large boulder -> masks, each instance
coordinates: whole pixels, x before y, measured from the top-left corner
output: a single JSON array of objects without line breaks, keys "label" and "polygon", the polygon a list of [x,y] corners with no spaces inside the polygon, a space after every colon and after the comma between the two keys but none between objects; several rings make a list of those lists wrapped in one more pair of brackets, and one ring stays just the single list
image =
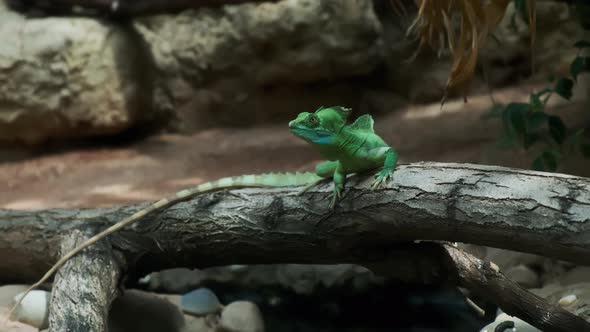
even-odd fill
[{"label": "large boulder", "polygon": [[147,41],[159,72],[165,77],[156,93],[156,101],[159,108],[174,108],[179,117],[180,128],[189,131],[213,125],[245,125],[291,115],[303,110],[315,109],[323,103],[345,104],[352,101],[343,91],[360,97],[359,88],[339,86],[332,81],[368,74],[384,59],[381,25],[375,14],[371,0],[314,1],[310,0],[293,0],[276,2],[247,4],[183,12],[178,15],[161,15],[138,20],[136,26]]},{"label": "large boulder", "polygon": [[[277,114],[292,114],[304,109],[316,108],[321,101],[342,102],[342,87],[351,92],[357,89],[341,82],[335,90],[331,84],[317,83],[315,87],[301,87],[304,83],[328,81],[367,74],[382,61],[381,25],[374,13],[371,0],[319,1],[298,0],[267,3],[232,5],[188,11],[175,15],[159,15],[125,23],[111,23],[91,18],[28,18],[2,7],[0,11],[0,114],[0,142],[16,141],[34,143],[48,139],[117,134],[129,128],[150,124],[164,126],[160,116],[177,115],[177,128],[189,131],[221,124],[242,125],[271,119]],[[354,93],[354,99],[349,98],[349,104],[358,99],[359,93]]]},{"label": "large boulder", "polygon": [[[89,18],[28,18],[0,7],[0,114],[0,142],[39,142],[47,139],[119,134],[127,129],[152,126],[186,132],[221,126],[243,126],[273,122],[285,122],[299,112],[329,105],[349,106],[359,113],[388,113],[411,102],[420,103],[440,100],[451,66],[449,56],[438,59],[432,51],[423,51],[414,62],[404,63],[419,46],[404,33],[415,13],[415,6],[408,6],[408,16],[398,17],[387,2],[363,0],[320,1],[304,0],[261,2],[189,10],[173,15],[157,15],[118,23]],[[527,26],[519,19],[512,20],[516,10],[510,5],[506,16],[482,52],[481,62],[489,75],[476,75],[470,95],[489,90],[487,82],[495,88],[530,78],[531,52]],[[545,81],[548,74],[564,72],[576,51],[568,46],[584,35],[580,24],[570,20],[572,15],[566,4],[539,2],[538,7],[538,30],[535,50],[536,78]]]},{"label": "large boulder", "polygon": [[139,70],[142,60],[138,55],[138,46],[130,30],[89,18],[28,18],[8,10],[0,3],[0,87],[0,142],[21,142],[34,143],[51,138],[74,137],[117,133],[131,126],[138,120],[145,105],[140,99],[146,88],[138,84],[138,78],[146,72]]}]

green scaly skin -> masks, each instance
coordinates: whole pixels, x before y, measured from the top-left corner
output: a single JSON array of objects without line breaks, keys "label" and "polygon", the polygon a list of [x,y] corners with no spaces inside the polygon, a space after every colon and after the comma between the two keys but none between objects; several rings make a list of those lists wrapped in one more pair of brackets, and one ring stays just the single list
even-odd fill
[{"label": "green scaly skin", "polygon": [[361,116],[352,125],[346,125],[346,120],[351,110],[338,106],[327,108],[320,108],[314,113],[304,112],[288,124],[292,133],[308,142],[329,160],[317,166],[315,173],[273,173],[257,175],[244,175],[225,178],[201,184],[189,189],[182,190],[170,197],[162,199],[139,211],[90,238],[66,254],[36,283],[29,288],[11,310],[9,317],[29,292],[46,281],[73,256],[107,236],[123,228],[139,221],[148,215],[205,193],[227,189],[251,187],[279,187],[308,185],[302,192],[324,179],[333,178],[334,190],[330,207],[334,207],[337,201],[341,198],[347,174],[382,168],[371,185],[376,188],[392,176],[397,160],[397,155],[394,149],[388,146],[373,130],[373,118],[368,115]]},{"label": "green scaly skin", "polygon": [[376,134],[373,129],[374,121],[369,114],[358,117],[354,123],[347,125],[346,121],[350,113],[350,109],[338,106],[326,108],[321,107],[314,113],[304,112],[300,113],[297,118],[289,123],[289,127],[292,133],[304,140],[320,152],[323,157],[329,160],[320,164],[316,167],[316,174],[323,178],[333,178],[334,189],[330,206],[333,208],[342,196],[347,174],[356,173],[382,168],[376,175],[371,188],[377,188],[393,176],[398,157],[396,151],[385,143],[383,139]]}]

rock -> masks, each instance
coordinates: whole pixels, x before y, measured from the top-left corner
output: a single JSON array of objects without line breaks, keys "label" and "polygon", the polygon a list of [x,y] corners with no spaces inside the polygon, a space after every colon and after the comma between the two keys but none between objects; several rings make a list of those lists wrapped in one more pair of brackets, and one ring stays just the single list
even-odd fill
[{"label": "rock", "polygon": [[[504,313],[502,313],[496,317],[495,321],[487,325],[480,330],[480,332],[510,332],[514,331],[523,332],[542,332],[524,321],[516,317],[510,316]],[[496,329],[501,324],[506,324],[506,329]],[[504,322],[513,322],[513,325],[506,323]]]},{"label": "rock", "polygon": [[479,259],[484,260],[486,260],[487,255],[488,251],[488,247],[483,246],[464,243],[457,243],[457,247],[462,250],[474,256]]},{"label": "rock", "polygon": [[[39,290],[33,290],[23,300],[15,311],[13,316],[15,320],[36,327],[40,329],[44,329],[48,327],[48,323],[50,292]],[[23,291],[15,296],[13,304],[20,300],[24,294]]]},{"label": "rock", "polygon": [[567,307],[573,305],[577,300],[577,296],[574,294],[569,294],[571,295],[567,295],[558,300],[558,304],[562,307]]},{"label": "rock", "polygon": [[497,86],[515,83],[531,75],[531,55],[534,55],[535,68],[534,77],[550,84],[548,80],[549,75],[557,73],[567,74],[567,68],[577,51],[572,44],[579,39],[583,39],[584,31],[580,24],[573,18],[574,14],[567,3],[544,1],[539,1],[536,7],[537,23],[534,49],[531,51],[528,26],[516,10],[513,1],[509,4],[504,18],[494,33],[495,39],[490,38],[481,53],[483,62],[487,64],[487,70],[491,84]]},{"label": "rock", "polygon": [[37,143],[48,139],[113,134],[123,131],[142,118],[150,116],[149,102],[144,102],[150,92],[138,81],[147,77],[151,66],[145,64],[144,57],[137,56],[141,46],[131,31],[120,26],[89,18],[28,18],[0,7],[0,97],[0,143],[14,142]]},{"label": "rock", "polygon": [[590,283],[585,282],[581,283],[566,285],[562,285],[555,283],[547,285],[540,289],[533,289],[531,291],[538,295],[547,299],[551,303],[557,303],[565,309],[587,320],[590,320]]},{"label": "rock", "polygon": [[210,289],[206,288],[199,288],[185,294],[181,298],[181,307],[184,312],[192,315],[201,316],[217,313],[221,310],[222,306],[219,300],[215,294]]},{"label": "rock", "polygon": [[235,301],[226,306],[221,313],[220,326],[222,331],[235,332],[264,332],[264,322],[260,310],[254,303],[246,301]]},{"label": "rock", "polygon": [[[576,15],[569,8],[568,3],[548,1],[537,1],[537,30],[534,49],[531,49],[528,25],[517,15],[514,2],[510,2],[503,19],[492,35],[488,37],[484,46],[480,53],[479,68],[470,87],[470,95],[479,93],[488,94],[490,88],[498,88],[532,79],[550,84],[548,80],[549,75],[557,73],[566,74],[570,63],[577,51],[572,46],[575,41],[583,39],[584,31],[580,24],[572,16]],[[400,29],[400,25],[407,27],[410,23],[404,22],[388,12],[387,2],[383,2],[379,10],[380,18],[382,22],[386,54],[387,74],[391,85],[395,87],[395,91],[415,103],[434,102],[440,100],[452,66],[449,54],[445,52],[439,59],[435,53],[427,47],[410,63],[403,62],[419,47],[416,42],[408,49],[408,39],[404,29]],[[534,54],[535,72],[531,73],[533,53]],[[409,5],[411,11],[416,8]],[[414,15],[415,11],[408,14]]]},{"label": "rock", "polygon": [[542,256],[525,253],[518,252],[502,249],[487,247],[485,259],[493,262],[499,266],[503,271],[513,267],[521,265],[530,266],[543,266],[547,258]]},{"label": "rock", "polygon": [[[0,143],[19,142],[35,143],[50,139],[118,134],[130,128],[163,127],[187,133],[218,126],[247,126],[255,123],[282,122],[303,110],[312,110],[322,105],[338,104],[352,107],[359,113],[388,113],[407,104],[440,100],[451,66],[449,57],[436,58],[434,52],[424,51],[414,62],[404,63],[418,47],[405,33],[406,23],[401,24],[388,3],[364,0],[321,1],[294,0],[219,6],[185,11],[175,15],[158,15],[136,19],[128,26],[82,17],[43,18],[29,19],[0,7],[0,134]],[[537,68],[536,76],[545,79],[549,71],[566,68],[575,52],[570,45],[584,33],[576,22],[562,22],[569,14],[566,5],[541,1],[538,5],[539,23],[535,53]],[[519,20],[516,31],[509,25],[514,11],[511,4],[505,18],[495,34],[502,44],[498,45],[491,37],[482,53],[492,87],[510,84],[530,76],[530,52],[527,28]],[[474,80],[472,94],[489,90],[479,74]],[[163,117],[173,117],[175,122],[161,121]]]},{"label": "rock", "polygon": [[215,332],[216,322],[211,323],[209,317],[197,317],[189,315],[185,315],[185,325],[182,330],[182,332]]},{"label": "rock", "polygon": [[560,283],[560,284],[565,286],[580,283],[586,282],[590,280],[590,267],[584,266],[580,266],[572,269],[557,277],[555,281]]},{"label": "rock", "polygon": [[[350,100],[344,90],[361,97],[357,88],[337,87],[337,92],[330,80],[343,79],[369,73],[383,60],[382,26],[374,13],[372,0],[317,1],[309,0],[294,0],[227,6],[186,11],[178,15],[159,15],[138,20],[135,25],[147,41],[159,71],[167,75],[156,88],[156,107],[169,109],[173,104],[178,115],[180,130],[191,131],[216,124],[245,125],[282,116],[296,114],[303,109],[315,109],[323,103],[340,104]],[[326,82],[306,88],[302,85],[310,82]]]},{"label": "rock", "polygon": [[162,331],[177,332],[184,331],[185,320],[182,314],[178,308],[173,303],[162,296],[158,296],[150,293],[136,290],[127,290],[123,295],[119,297],[114,301],[109,314],[109,332],[116,332],[138,331],[147,332],[157,332]]},{"label": "rock", "polygon": [[536,288],[541,286],[541,282],[539,276],[533,270],[526,266],[521,264],[507,269],[504,271],[504,275],[508,278],[517,283],[521,286],[525,288]]},{"label": "rock", "polygon": [[208,268],[201,270],[175,269],[165,270],[151,274],[149,279],[143,279],[148,290],[163,292],[187,292],[187,290],[197,288],[206,283],[220,283],[231,284],[244,289],[250,289],[271,286],[279,286],[296,292],[300,294],[311,294],[319,288],[329,288],[348,287],[352,291],[361,291],[383,282],[382,278],[377,277],[369,270],[361,266],[349,264],[323,265],[282,264],[274,265],[257,265],[234,267],[236,266],[224,266]]}]

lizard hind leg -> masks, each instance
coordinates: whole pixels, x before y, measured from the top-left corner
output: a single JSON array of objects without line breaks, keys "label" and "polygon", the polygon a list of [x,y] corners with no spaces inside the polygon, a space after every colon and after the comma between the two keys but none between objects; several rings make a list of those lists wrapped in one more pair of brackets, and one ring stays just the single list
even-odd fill
[{"label": "lizard hind leg", "polygon": [[333,177],[334,188],[330,206],[333,210],[337,202],[342,198],[342,194],[344,187],[346,179],[346,173],[342,164],[338,162],[336,169],[334,170]]},{"label": "lizard hind leg", "polygon": [[338,161],[328,161],[320,163],[316,168],[315,173],[322,178],[318,180],[309,184],[305,187],[299,192],[297,194],[298,196],[301,195],[309,190],[314,187],[325,181],[327,181],[331,179],[338,165]]}]

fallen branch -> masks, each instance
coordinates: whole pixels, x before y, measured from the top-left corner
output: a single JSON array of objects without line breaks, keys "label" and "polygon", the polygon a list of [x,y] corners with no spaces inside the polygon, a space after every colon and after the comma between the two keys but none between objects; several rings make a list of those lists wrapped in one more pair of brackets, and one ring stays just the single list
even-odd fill
[{"label": "fallen branch", "polygon": [[456,286],[464,287],[495,303],[507,314],[518,317],[542,331],[564,332],[577,331],[590,331],[590,324],[583,319],[554,304],[550,304],[544,299],[524,289],[517,284],[506,278],[493,263],[485,262],[459,249],[447,244],[425,243],[397,249],[395,253],[390,253],[393,258],[379,263],[370,263],[365,266],[382,275],[399,277],[397,270],[400,266],[399,254],[428,266],[428,269],[414,270],[406,277],[414,278],[419,276],[414,274],[419,273],[424,277],[425,271],[429,271],[427,279]]}]

